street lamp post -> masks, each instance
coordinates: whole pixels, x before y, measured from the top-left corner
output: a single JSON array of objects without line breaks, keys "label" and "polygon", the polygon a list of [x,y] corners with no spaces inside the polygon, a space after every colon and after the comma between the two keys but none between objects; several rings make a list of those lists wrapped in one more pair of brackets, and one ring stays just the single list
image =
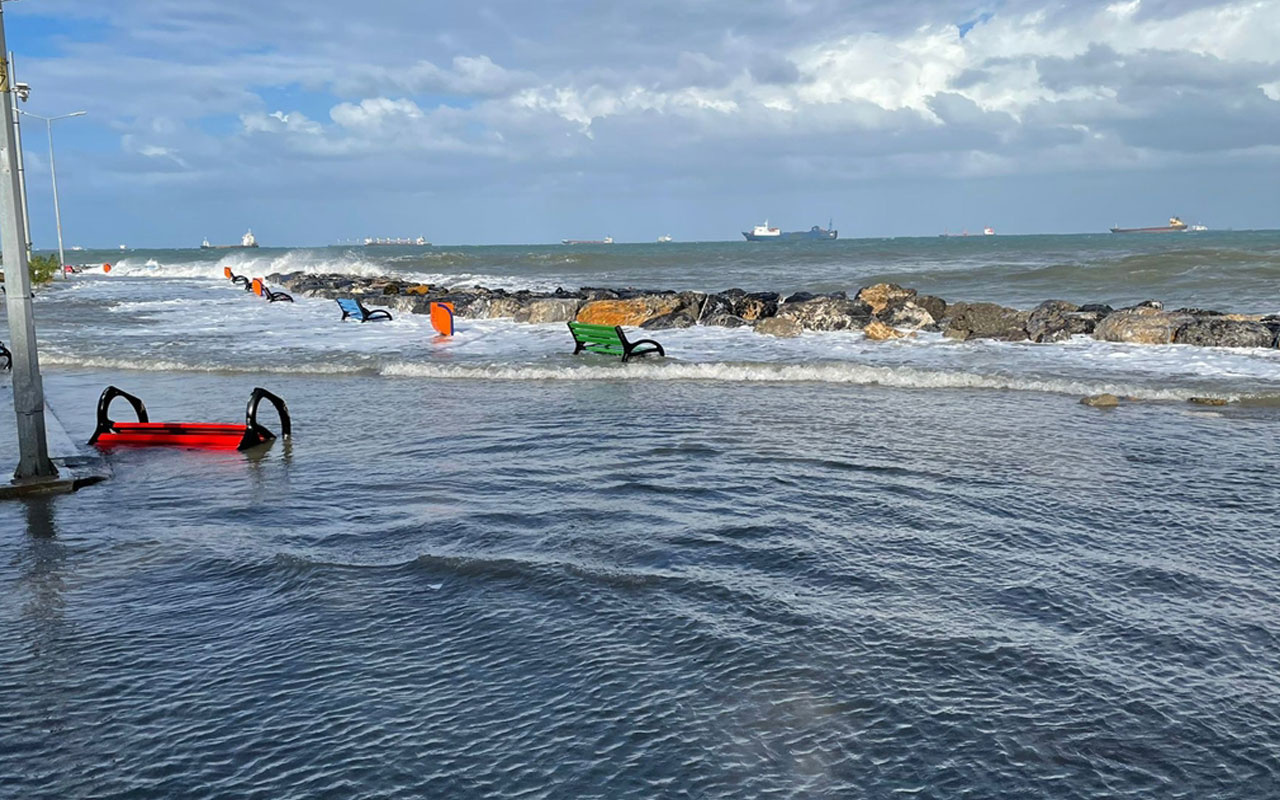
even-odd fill
[{"label": "street lamp post", "polygon": [[78,111],[67,114],[50,117],[40,115],[18,108],[19,113],[39,119],[46,122],[49,143],[50,165],[55,213],[59,258],[58,270],[66,277],[64,269],[65,261],[60,216],[60,210],[57,186],[52,133],[52,122],[58,120],[85,115],[87,111]]}]

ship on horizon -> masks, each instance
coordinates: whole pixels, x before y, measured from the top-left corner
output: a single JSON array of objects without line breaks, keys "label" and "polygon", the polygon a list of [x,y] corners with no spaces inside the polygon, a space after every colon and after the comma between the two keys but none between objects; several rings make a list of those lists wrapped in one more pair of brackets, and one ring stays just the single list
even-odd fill
[{"label": "ship on horizon", "polygon": [[776,227],[770,227],[767,218],[763,225],[757,225],[749,232],[745,231],[741,233],[747,241],[767,241],[812,239],[825,240],[834,240],[838,238],[838,231],[834,229],[832,221],[829,220],[828,228],[824,229],[817,225],[812,226],[809,230],[785,232]]},{"label": "ship on horizon", "polygon": [[251,229],[249,229],[242,237],[241,244],[212,245],[206,236],[202,242],[201,249],[239,249],[258,248],[259,246]]},{"label": "ship on horizon", "polygon": [[[1110,233],[1161,233],[1182,232],[1188,230],[1189,226],[1177,216],[1171,216],[1167,226],[1140,227],[1138,228],[1126,228],[1114,227],[1110,228]],[[1203,229],[1203,226],[1196,226],[1197,231]]]},{"label": "ship on horizon", "polygon": [[570,239],[562,239],[562,244],[567,245],[577,245],[608,244],[613,244],[615,240],[610,236],[606,236],[605,238],[596,240]]}]

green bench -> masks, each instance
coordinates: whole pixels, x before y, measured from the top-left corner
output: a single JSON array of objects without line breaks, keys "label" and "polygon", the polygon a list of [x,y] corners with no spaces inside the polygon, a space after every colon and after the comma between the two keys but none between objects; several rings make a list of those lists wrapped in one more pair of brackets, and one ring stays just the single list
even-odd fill
[{"label": "green bench", "polygon": [[573,322],[567,323],[576,344],[574,354],[576,355],[584,351],[600,354],[620,356],[624,363],[634,356],[657,354],[665,357],[665,352],[660,344],[650,339],[628,341],[622,327]]}]

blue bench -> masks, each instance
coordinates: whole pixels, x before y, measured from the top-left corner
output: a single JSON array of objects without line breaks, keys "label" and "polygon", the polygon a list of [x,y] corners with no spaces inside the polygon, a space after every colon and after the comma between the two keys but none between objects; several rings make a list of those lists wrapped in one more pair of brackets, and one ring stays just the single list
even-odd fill
[{"label": "blue bench", "polygon": [[385,319],[390,321],[392,317],[388,311],[380,309],[372,310],[367,308],[355,298],[337,298],[336,301],[342,311],[342,321],[353,317],[361,322]]}]

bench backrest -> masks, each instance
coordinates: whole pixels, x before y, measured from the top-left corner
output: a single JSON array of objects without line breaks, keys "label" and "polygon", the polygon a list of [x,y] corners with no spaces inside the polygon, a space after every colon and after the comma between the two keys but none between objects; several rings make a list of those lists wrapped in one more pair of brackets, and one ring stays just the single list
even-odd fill
[{"label": "bench backrest", "polygon": [[358,319],[362,319],[364,314],[357,300],[350,298],[337,298],[336,301],[345,314],[352,316]]},{"label": "bench backrest", "polygon": [[618,327],[612,326],[573,322],[567,323],[575,340],[583,345],[583,349],[593,352],[614,355],[622,355],[625,351],[624,340]]}]

